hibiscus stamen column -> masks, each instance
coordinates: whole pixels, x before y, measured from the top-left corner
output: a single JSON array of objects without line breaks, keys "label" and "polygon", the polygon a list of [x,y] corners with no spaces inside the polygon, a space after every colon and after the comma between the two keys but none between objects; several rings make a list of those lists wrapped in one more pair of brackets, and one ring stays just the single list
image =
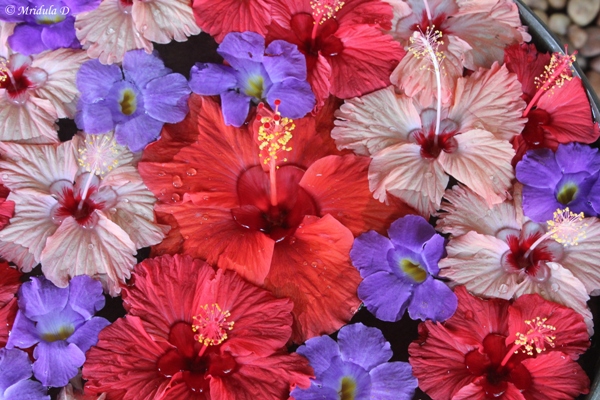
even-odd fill
[{"label": "hibiscus stamen column", "polygon": [[[269,166],[270,190],[270,202],[272,206],[277,206],[278,202],[277,197],[277,192],[276,171],[279,167],[277,166],[278,154],[282,152],[289,152],[293,148],[286,146],[292,136],[291,132],[294,130],[295,126],[292,119],[286,118],[282,118],[278,110],[281,101],[277,99],[274,103],[275,105],[275,111],[273,112],[267,109],[263,103],[259,103],[257,119],[261,124],[258,131],[258,138],[260,154],[264,164]],[[283,162],[288,161],[284,157]]]},{"label": "hibiscus stamen column", "polygon": [[424,34],[421,30],[414,32],[410,39],[410,44],[409,51],[417,58],[426,58],[432,64],[436,82],[437,95],[436,96],[436,119],[435,136],[439,134],[441,120],[442,102],[441,64],[445,57],[443,53],[438,50],[439,46],[444,43],[441,39],[443,35],[441,31],[435,29],[435,26],[429,26]]},{"label": "hibiscus stamen column", "polygon": [[563,210],[558,209],[554,213],[554,220],[547,221],[548,231],[533,243],[524,255],[526,259],[536,247],[546,239],[551,238],[557,242],[565,246],[573,246],[577,245],[579,240],[586,237],[586,233],[585,228],[588,226],[587,223],[582,222],[584,217],[583,213],[576,214],[570,211],[568,207]]},{"label": "hibiscus stamen column", "polygon": [[530,355],[534,355],[534,351],[538,354],[546,350],[546,344],[553,348],[555,347],[554,341],[556,337],[554,334],[556,327],[545,323],[547,318],[536,317],[534,320],[524,320],[525,324],[530,328],[527,333],[524,334],[519,332],[516,333],[517,338],[514,343],[505,356],[500,364],[500,367],[505,366],[513,354],[517,354],[521,348],[523,353]]},{"label": "hibiscus stamen column", "polygon": [[427,17],[429,22],[431,22],[432,18],[432,17],[428,2],[427,0],[424,0],[425,12],[426,10]]},{"label": "hibiscus stamen column", "polygon": [[529,103],[523,114],[525,118],[528,114],[537,103],[539,99],[546,91],[561,87],[567,81],[573,80],[570,74],[570,69],[573,63],[576,59],[575,57],[576,51],[571,55],[567,55],[567,47],[565,47],[565,54],[555,53],[552,56],[549,64],[544,67],[545,71],[540,76],[535,78],[535,82],[538,89],[536,93]]},{"label": "hibiscus stamen column", "polygon": [[311,0],[310,5],[312,9],[312,13],[314,20],[314,24],[311,36],[312,46],[314,46],[317,35],[318,27],[324,23],[331,18],[335,18],[335,14],[344,6],[345,2],[337,0]]},{"label": "hibiscus stamen column", "polygon": [[195,334],[194,339],[203,345],[197,356],[201,357],[209,346],[219,345],[228,338],[227,331],[231,331],[234,326],[234,321],[226,321],[232,315],[226,309],[224,312],[216,302],[210,305],[206,304],[200,307],[200,311],[198,315],[193,316],[194,323],[192,325],[192,329]]},{"label": "hibiscus stamen column", "polygon": [[12,83],[14,87],[16,87],[16,83],[14,78],[9,68],[8,67],[8,63],[6,59],[2,57],[0,57],[0,88],[4,88],[6,87],[7,79]]}]

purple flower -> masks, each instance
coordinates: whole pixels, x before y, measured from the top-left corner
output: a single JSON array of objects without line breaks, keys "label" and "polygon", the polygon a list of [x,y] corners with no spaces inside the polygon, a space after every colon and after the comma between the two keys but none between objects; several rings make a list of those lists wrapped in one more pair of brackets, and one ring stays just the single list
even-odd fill
[{"label": "purple flower", "polygon": [[295,388],[290,395],[297,400],[305,400],[322,399],[326,400],[351,399],[365,399],[396,400],[411,399],[417,384],[417,379],[412,376],[412,370],[410,364],[403,362],[387,362],[393,355],[390,345],[379,330],[359,323],[342,327],[338,334],[338,343],[328,336],[315,337],[308,340],[305,345],[299,347],[297,352],[309,359],[310,363],[314,370],[315,378],[311,380],[311,386],[307,389]]},{"label": "purple flower", "polygon": [[548,149],[539,149],[528,151],[521,161],[516,165],[516,175],[519,182],[523,183],[523,206],[524,214],[536,222],[543,222],[553,219],[553,213],[558,209],[563,209],[567,207],[573,212],[578,213],[582,212],[587,216],[597,216],[600,212],[600,155],[597,150],[577,142],[559,146],[555,153]]},{"label": "purple flower", "polygon": [[2,348],[0,351],[0,399],[7,400],[18,400],[22,399],[33,400],[49,400],[50,396],[46,394],[46,390],[40,382],[34,381],[29,379],[32,375],[32,367],[27,353],[17,349]]},{"label": "purple flower", "polygon": [[34,360],[33,369],[34,376],[45,386],[61,387],[66,385],[70,379],[76,376],[85,359],[85,352],[96,343],[99,332],[110,323],[106,319],[93,316],[96,312],[104,307],[105,300],[102,291],[101,283],[86,275],[73,277],[67,288],[59,288],[43,277],[33,277],[31,281],[23,284],[18,292],[18,301],[19,309],[6,347],[11,349],[15,347],[25,349],[37,344],[33,353]]},{"label": "purple flower", "polygon": [[8,39],[8,43],[14,51],[27,55],[36,54],[48,50],[54,50],[60,48],[80,48],[81,45],[76,36],[74,24],[76,14],[93,10],[100,4],[101,0],[0,0],[0,20],[17,23],[13,33]]},{"label": "purple flower", "polygon": [[240,127],[246,120],[251,105],[265,101],[275,110],[275,100],[281,100],[279,111],[283,117],[300,118],[306,115],[315,105],[315,98],[310,86],[306,80],[307,74],[305,57],[298,49],[296,45],[280,40],[275,40],[265,50],[265,39],[255,32],[233,33],[227,35],[217,49],[218,53],[226,60],[229,66],[203,63],[197,63],[191,70],[190,88],[196,93],[203,95],[220,95],[224,120],[225,124]]},{"label": "purple flower", "polygon": [[444,240],[423,217],[413,215],[409,215],[395,221],[388,231],[389,239],[373,231],[360,235],[354,242],[350,255],[354,266],[358,268],[363,279],[358,288],[358,296],[364,303],[367,309],[379,319],[385,321],[399,321],[407,308],[412,319],[442,321],[453,315],[457,306],[457,298],[450,288],[443,282],[435,278],[439,271],[438,262],[445,255]]},{"label": "purple flower", "polygon": [[141,50],[133,50],[125,53],[122,69],[115,65],[103,65],[97,60],[92,60],[83,64],[77,76],[77,87],[82,94],[79,101],[75,118],[78,127],[89,134],[105,133],[114,129],[117,142],[135,152],[140,151],[149,143],[158,138],[164,123],[177,123],[184,119],[189,110],[187,102],[190,92],[186,78],[182,75],[171,71],[156,54],[148,54]]}]

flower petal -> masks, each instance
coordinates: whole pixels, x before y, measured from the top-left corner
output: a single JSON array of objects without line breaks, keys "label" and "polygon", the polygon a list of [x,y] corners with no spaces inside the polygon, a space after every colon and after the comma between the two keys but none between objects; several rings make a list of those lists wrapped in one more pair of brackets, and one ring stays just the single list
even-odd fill
[{"label": "flower petal", "polygon": [[164,122],[154,119],[150,115],[143,113],[136,117],[116,126],[115,131],[115,135],[118,144],[128,147],[130,151],[135,152],[143,150],[145,146],[159,137]]},{"label": "flower petal", "polygon": [[315,375],[320,375],[328,369],[333,359],[340,356],[339,348],[337,342],[328,336],[319,336],[307,340],[306,343],[298,348],[297,352],[308,359],[309,359],[311,367],[314,369]]},{"label": "flower petal", "polygon": [[355,238],[350,255],[353,264],[359,271],[363,279],[378,271],[392,272],[387,259],[388,251],[394,248],[391,241],[387,238],[374,231],[369,231]]},{"label": "flower petal", "polygon": [[190,2],[186,0],[153,0],[155,1],[135,2],[133,4],[132,13],[136,28],[143,33],[144,38],[156,43],[168,43],[173,39],[178,42],[186,41],[189,36],[196,35],[201,32],[200,28],[196,25]]},{"label": "flower petal", "polygon": [[233,91],[228,91],[221,94],[222,109],[223,117],[226,125],[230,125],[236,127],[240,127],[246,121],[250,107],[251,97],[244,94]]},{"label": "flower petal", "polygon": [[34,357],[36,360],[33,364],[33,368],[34,376],[45,386],[52,386],[59,387],[64,386],[68,383],[70,379],[76,376],[78,372],[78,368],[82,366],[85,361],[85,354],[74,344],[69,344],[62,340],[53,342],[41,342],[34,348]]},{"label": "flower petal", "polygon": [[68,289],[69,291],[69,306],[86,320],[92,318],[95,313],[103,308],[105,304],[105,299],[102,292],[102,287],[99,282],[88,276],[84,275],[73,277],[70,281]]},{"label": "flower petal", "polygon": [[[526,359],[521,363],[530,373],[532,380],[532,385],[522,394],[533,400],[541,400],[547,398],[544,393],[551,393],[558,398],[574,398],[581,394],[585,394],[589,392],[589,378],[580,366],[569,358],[565,358],[560,352],[551,352],[539,357]],[[568,371],[571,373],[557,373],[557,371]]]},{"label": "flower petal", "polygon": [[377,366],[387,362],[393,355],[391,347],[379,329],[365,326],[361,322],[343,327],[338,334],[338,343],[340,350],[342,360],[359,365],[367,371],[370,371]]},{"label": "flower petal", "polygon": [[360,284],[358,288],[358,296],[363,301],[366,308],[379,319],[383,321],[395,322],[400,320],[409,304],[413,289],[409,283],[400,279],[394,274],[390,272],[378,271],[365,278]]},{"label": "flower petal", "polygon": [[315,104],[315,98],[310,86],[305,80],[299,80],[293,79],[286,79],[280,82],[276,82],[271,86],[266,94],[267,102],[274,108],[275,101],[280,99],[281,103],[278,109],[282,116],[290,118],[302,118],[312,110]]},{"label": "flower petal", "polygon": [[578,246],[570,246],[565,248],[564,256],[559,263],[572,272],[583,284],[590,295],[597,295],[600,291],[600,270],[599,261],[595,254],[600,245],[600,221],[596,218],[587,218],[583,221],[588,225],[585,228],[586,236],[578,241]]},{"label": "flower petal", "polygon": [[58,118],[56,110],[50,101],[34,97],[30,97],[24,105],[12,103],[5,95],[0,97],[0,139],[3,141],[35,141],[38,143],[54,143],[58,142],[57,126],[54,121]]},{"label": "flower petal", "polygon": [[218,95],[230,89],[234,89],[238,84],[236,75],[234,74],[234,70],[229,66],[210,63],[197,63],[191,68],[190,75],[190,80],[189,85],[193,92],[202,95]]},{"label": "flower petal", "polygon": [[457,300],[456,296],[448,286],[442,281],[429,277],[425,281],[415,287],[413,293],[412,299],[408,307],[410,317],[414,320],[419,319],[423,321],[427,320],[438,321],[445,321],[453,315],[457,307]]},{"label": "flower petal", "polygon": [[409,363],[403,362],[392,362],[382,364],[377,366],[369,372],[371,379],[371,397],[380,400],[411,400],[418,384],[417,380],[412,374],[412,369]]},{"label": "flower petal", "polygon": [[190,91],[187,81],[183,75],[179,74],[170,74],[149,82],[144,92],[144,105],[147,112],[152,118],[169,123],[177,123],[184,119],[189,110],[187,103]]},{"label": "flower petal", "polygon": [[0,351],[0,371],[3,371],[0,375],[0,387],[3,391],[20,381],[28,379],[32,376],[32,367],[27,353],[18,349],[1,348]]},{"label": "flower petal", "polygon": [[9,387],[4,393],[4,398],[7,400],[49,400],[51,399],[50,395],[47,395],[47,391],[45,387],[39,382],[31,380],[24,380],[14,385]]}]

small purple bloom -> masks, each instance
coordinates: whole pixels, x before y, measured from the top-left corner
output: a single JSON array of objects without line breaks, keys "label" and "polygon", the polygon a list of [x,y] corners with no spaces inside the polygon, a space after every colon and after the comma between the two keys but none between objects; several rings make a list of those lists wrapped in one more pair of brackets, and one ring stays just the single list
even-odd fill
[{"label": "small purple bloom", "polygon": [[46,394],[46,390],[40,382],[34,381],[29,379],[32,375],[32,366],[27,353],[18,349],[1,348],[0,351],[0,399],[7,400],[19,400],[23,399],[32,400],[49,400],[50,396]]},{"label": "small purple bloom", "polygon": [[560,144],[555,153],[548,149],[529,150],[516,167],[517,180],[523,184],[523,209],[526,216],[539,223],[553,219],[553,213],[558,209],[563,209],[567,207],[573,212],[578,213],[582,212],[587,216],[596,216],[600,214],[600,155],[597,149],[578,143]]},{"label": "small purple bloom", "polygon": [[33,375],[45,386],[61,387],[66,385],[70,379],[76,376],[85,359],[85,352],[96,343],[99,332],[110,323],[106,319],[93,316],[96,312],[103,308],[105,303],[101,283],[86,275],[73,277],[68,287],[60,289],[43,277],[33,277],[31,281],[23,284],[18,292],[18,301],[19,309],[6,347],[11,349],[15,347],[25,349],[37,344],[34,351]]},{"label": "small purple bloom", "polygon": [[97,60],[92,60],[83,64],[77,76],[77,87],[82,94],[79,101],[75,118],[78,127],[89,134],[105,133],[114,129],[117,142],[135,152],[140,151],[149,143],[158,138],[164,123],[177,123],[184,119],[189,110],[187,102],[190,92],[187,80],[183,75],[170,71],[156,54],[148,54],[141,50],[133,50],[125,53],[122,69],[115,65],[103,65]]},{"label": "small purple bloom", "polygon": [[54,50],[60,48],[80,48],[81,45],[76,36],[74,24],[76,15],[80,13],[95,10],[102,0],[0,0],[0,20],[17,23],[13,33],[8,39],[8,43],[13,50],[25,55],[36,54],[48,50]]},{"label": "small purple bloom", "polygon": [[360,235],[354,242],[350,255],[354,266],[359,270],[363,280],[358,288],[358,296],[364,303],[367,309],[379,319],[385,321],[400,321],[407,307],[412,319],[443,321],[452,316],[457,308],[457,298],[450,288],[443,282],[435,278],[439,272],[438,261],[445,256],[444,240],[423,217],[413,215],[409,215],[395,221],[388,231],[389,239],[373,231]]},{"label": "small purple bloom", "polygon": [[417,385],[417,379],[412,376],[412,370],[410,364],[403,362],[387,362],[393,355],[390,345],[379,330],[375,328],[367,327],[361,323],[347,325],[340,329],[337,343],[328,336],[311,338],[303,345],[298,348],[297,352],[307,358],[314,370],[315,378],[311,380],[311,386],[307,389],[295,388],[290,395],[297,400],[305,400],[322,399],[327,400],[352,399],[365,399],[396,400],[411,399]]},{"label": "small purple bloom", "polygon": [[190,88],[196,93],[202,95],[220,95],[225,124],[240,127],[246,120],[251,104],[257,104],[263,100],[275,110],[275,100],[281,100],[279,111],[283,117],[300,118],[306,115],[315,105],[315,98],[310,86],[306,80],[307,72],[305,57],[298,49],[296,45],[280,40],[274,40],[265,50],[265,42],[262,36],[253,32],[234,32],[227,35],[216,51],[228,62],[229,66],[204,63],[197,63],[191,70]]}]

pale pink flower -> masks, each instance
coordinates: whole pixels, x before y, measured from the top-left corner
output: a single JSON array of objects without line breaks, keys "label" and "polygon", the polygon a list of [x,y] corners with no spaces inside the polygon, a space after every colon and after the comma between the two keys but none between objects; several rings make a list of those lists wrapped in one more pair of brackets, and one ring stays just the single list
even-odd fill
[{"label": "pale pink flower", "polygon": [[180,42],[186,41],[189,36],[199,34],[200,30],[195,21],[190,0],[103,0],[98,8],[90,12],[79,14],[76,19],[75,25],[77,37],[91,58],[98,58],[102,64],[110,64],[122,61],[125,52],[135,49],[143,49],[149,53],[153,50],[152,42],[161,43],[168,43],[173,39]]},{"label": "pale pink flower", "polygon": [[[88,60],[86,53],[80,50],[66,49],[60,49],[53,51],[49,51],[33,56],[26,56],[19,54],[11,54],[6,58],[0,56],[0,140],[36,143],[55,143],[59,141],[56,130],[55,121],[60,118],[73,118],[79,93],[75,84],[76,73],[83,62]],[[9,49],[3,49],[9,54]]]},{"label": "pale pink flower", "polygon": [[426,216],[434,212],[439,206],[450,175],[465,184],[492,204],[501,203],[507,196],[506,192],[510,187],[514,172],[510,163],[514,153],[508,141],[522,130],[525,121],[521,116],[526,104],[520,99],[520,85],[515,76],[504,67],[494,64],[490,70],[480,69],[468,77],[457,79],[450,103],[443,104],[441,100],[441,78],[434,87],[438,88],[437,103],[432,105],[419,103],[419,99],[399,94],[391,87],[357,98],[347,100],[336,114],[337,118],[332,135],[339,149],[345,148],[373,158],[369,168],[369,183],[375,197],[381,201],[387,201],[388,193],[399,198]]},{"label": "pale pink flower", "polygon": [[516,185],[513,199],[491,207],[477,194],[463,186],[456,186],[451,190],[447,190],[437,225],[438,230],[452,235],[446,249],[448,256],[440,261],[440,275],[451,279],[453,285],[464,285],[472,293],[483,297],[516,298],[524,294],[537,293],[547,299],[572,308],[583,316],[591,334],[592,324],[592,315],[586,304],[590,294],[595,294],[600,288],[600,259],[595,255],[600,244],[600,221],[596,218],[584,218],[565,211],[556,213],[554,221],[550,221],[548,225],[535,223],[522,215],[520,185]]},{"label": "pale pink flower", "polygon": [[0,255],[20,266],[26,272],[40,262],[45,276],[57,286],[65,287],[71,277],[84,274],[99,278],[111,296],[120,293],[119,284],[125,282],[136,262],[135,256],[137,249],[159,243],[163,239],[166,228],[155,223],[153,208],[155,198],[145,186],[132,162],[133,156],[129,151],[117,145],[111,133],[104,135],[89,135],[84,138],[76,136],[71,141],[55,145],[27,145],[0,143],[0,175],[5,186],[11,190],[9,200],[15,201],[15,213],[8,226],[0,232]]}]

